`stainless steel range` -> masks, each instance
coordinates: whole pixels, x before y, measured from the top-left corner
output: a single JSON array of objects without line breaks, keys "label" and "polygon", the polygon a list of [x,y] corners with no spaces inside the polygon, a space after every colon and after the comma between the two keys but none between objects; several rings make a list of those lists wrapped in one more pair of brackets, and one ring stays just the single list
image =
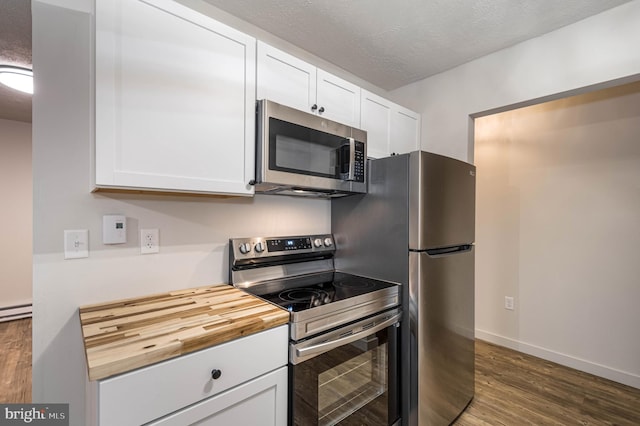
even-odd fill
[{"label": "stainless steel range", "polygon": [[289,376],[289,425],[325,425],[344,424],[391,425],[399,423],[398,345],[400,316],[398,284],[335,271],[333,260],[336,245],[331,234],[304,236],[236,238],[229,242],[230,283],[290,311]]}]

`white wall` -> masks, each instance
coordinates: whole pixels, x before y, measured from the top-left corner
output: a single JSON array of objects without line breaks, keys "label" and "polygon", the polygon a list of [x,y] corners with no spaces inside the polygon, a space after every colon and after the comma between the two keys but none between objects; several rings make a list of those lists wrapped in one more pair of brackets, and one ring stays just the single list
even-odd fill
[{"label": "white wall", "polygon": [[3,207],[0,211],[0,223],[4,225],[5,231],[0,239],[0,269],[2,273],[0,277],[0,309],[12,307],[31,303],[32,295],[32,206],[31,123],[0,119],[0,193],[3,199]]},{"label": "white wall", "polygon": [[[473,61],[448,71],[404,87],[389,94],[396,100],[422,114],[422,149],[473,162],[474,156],[472,117],[558,98],[640,79],[640,50],[636,47],[640,36],[640,0],[636,0],[577,23]],[[597,355],[589,351],[590,329],[579,328],[581,342],[567,346],[562,338],[530,341],[519,340],[522,329],[528,329],[527,338],[554,333],[556,325],[539,320],[546,312],[546,305],[538,305],[532,314],[519,317],[518,321],[502,321],[503,312],[495,310],[496,304],[504,304],[505,288],[490,286],[480,266],[477,271],[476,293],[481,296],[476,304],[476,318],[486,330],[475,329],[478,337],[571,365],[639,387],[637,356],[635,362],[621,360],[617,353],[637,354],[637,322],[626,323],[600,316],[606,322],[598,324],[598,334],[602,328],[626,335],[625,347],[605,349]],[[519,288],[519,294],[514,294],[522,304],[523,297],[538,294],[535,278],[539,272],[531,269],[521,270],[518,263],[526,253],[521,250],[511,255],[519,255],[520,260],[513,258],[501,265],[502,282],[517,275],[521,284],[526,281],[530,286]],[[584,318],[584,307],[574,303],[568,306],[559,318],[574,326],[576,318]],[[504,238],[519,238],[520,223],[505,220],[503,231],[507,234]],[[515,210],[508,220],[516,220],[517,214],[528,215],[523,206],[516,203],[508,207]],[[597,303],[599,295],[595,292],[581,295],[592,303]],[[624,296],[632,299],[635,295],[633,288],[623,287]],[[482,244],[479,239],[477,257],[483,259]],[[606,257],[602,260],[608,267],[617,263]],[[484,224],[478,220],[477,230],[479,238]],[[478,169],[479,180],[483,171]],[[536,346],[536,341],[545,347]],[[490,305],[486,299],[494,300]]]},{"label": "white wall", "polygon": [[[477,235],[476,322],[477,336],[501,343],[640,388],[640,341],[637,337],[640,312],[636,305],[640,299],[638,248],[640,244],[640,105],[640,82],[476,119],[475,159],[478,171],[477,192]],[[504,310],[504,296],[515,296],[515,311]]]},{"label": "white wall", "polygon": [[588,86],[610,84],[614,79],[640,80],[640,50],[637,42],[640,38],[640,0],[635,0],[628,3],[539,37],[486,56],[437,75],[390,92],[392,99],[422,114],[422,149],[467,161],[473,162],[473,125],[470,115],[552,97],[558,98],[561,93],[585,90]]},{"label": "white wall", "polygon": [[[250,198],[207,198],[149,195],[104,195],[90,193],[90,146],[92,139],[91,42],[91,14],[81,8],[70,10],[35,0],[33,4],[33,57],[36,85],[33,105],[34,219],[33,294],[34,306],[33,329],[33,398],[35,402],[66,402],[71,404],[71,425],[85,425],[86,369],[77,307],[87,304],[177,289],[223,282],[227,280],[227,242],[229,237],[330,232],[330,205],[328,201],[269,196]],[[123,246],[106,246],[100,243],[102,214],[125,214],[128,219],[128,243]],[[89,229],[90,257],[86,259],[63,260],[63,233],[64,229]],[[160,229],[160,254],[140,256],[138,230],[143,227]]]}]

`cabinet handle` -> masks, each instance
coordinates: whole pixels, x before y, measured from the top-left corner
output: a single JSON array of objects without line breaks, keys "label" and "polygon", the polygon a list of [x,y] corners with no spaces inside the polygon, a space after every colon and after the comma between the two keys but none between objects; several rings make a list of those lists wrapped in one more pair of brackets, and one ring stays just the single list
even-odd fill
[{"label": "cabinet handle", "polygon": [[211,376],[213,380],[220,378],[222,373],[221,370],[215,369],[214,368],[211,372]]},{"label": "cabinet handle", "polygon": [[313,104],[311,107],[311,110],[314,111],[318,108],[317,104]]},{"label": "cabinet handle", "polygon": [[318,109],[319,113],[323,113],[325,110],[325,108],[324,107],[320,107],[319,111]]}]

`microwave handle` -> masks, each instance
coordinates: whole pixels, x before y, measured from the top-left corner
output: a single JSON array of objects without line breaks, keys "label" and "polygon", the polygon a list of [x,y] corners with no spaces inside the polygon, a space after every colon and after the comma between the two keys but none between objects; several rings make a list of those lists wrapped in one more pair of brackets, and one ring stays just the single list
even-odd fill
[{"label": "microwave handle", "polygon": [[348,181],[354,181],[355,179],[355,139],[351,137],[347,138],[349,142],[349,162],[348,175],[346,179]]}]

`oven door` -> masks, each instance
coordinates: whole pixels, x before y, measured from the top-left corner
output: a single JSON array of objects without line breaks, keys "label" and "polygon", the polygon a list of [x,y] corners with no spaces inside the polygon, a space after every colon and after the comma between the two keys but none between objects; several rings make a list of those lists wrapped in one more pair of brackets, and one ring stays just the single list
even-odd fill
[{"label": "oven door", "polygon": [[290,387],[289,424],[302,426],[315,425],[375,425],[386,426],[395,424],[399,420],[398,329],[401,313],[398,308],[357,322],[299,343],[290,343]]}]

